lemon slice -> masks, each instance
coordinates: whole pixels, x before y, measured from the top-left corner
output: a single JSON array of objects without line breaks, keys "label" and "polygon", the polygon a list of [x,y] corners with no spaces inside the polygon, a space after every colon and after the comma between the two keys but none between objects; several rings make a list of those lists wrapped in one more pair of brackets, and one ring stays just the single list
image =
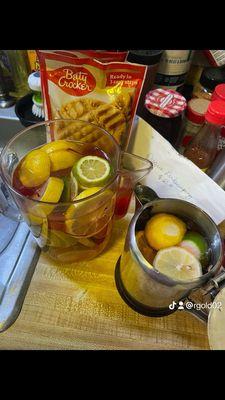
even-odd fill
[{"label": "lemon slice", "polygon": [[61,196],[63,190],[64,184],[63,180],[59,178],[55,177],[50,177],[47,182],[46,188],[41,198],[40,197],[40,201],[47,202],[57,203],[59,200]]},{"label": "lemon slice", "polygon": [[[67,210],[65,214],[65,218],[68,219],[72,219],[79,215],[80,214],[78,211],[78,210],[82,211],[86,211],[88,213],[91,211],[90,206],[95,204],[95,200],[93,199],[87,199],[84,203],[72,204]],[[101,190],[103,188],[99,187],[93,187],[83,191],[78,195],[76,196],[76,200],[78,200],[85,199]]]},{"label": "lemon slice", "polygon": [[188,281],[200,277],[202,274],[202,269],[200,263],[195,256],[185,249],[178,247],[174,246],[158,251],[156,256],[153,262],[153,266],[160,272],[175,280]]},{"label": "lemon slice", "polygon": [[[59,201],[63,191],[64,183],[62,179],[55,177],[50,177],[44,187],[42,194],[39,198],[40,201],[45,202],[58,203],[58,200]],[[55,207],[54,205],[42,204],[36,204],[30,208],[30,213],[36,216],[41,218],[45,218],[48,215],[53,211]]]},{"label": "lemon slice", "polygon": [[72,170],[73,175],[76,177],[79,183],[86,187],[103,186],[107,181],[110,176],[111,169],[108,161],[100,157],[96,156],[90,156],[81,157],[78,162],[74,166]]},{"label": "lemon slice", "polygon": [[[65,213],[65,222],[66,232],[79,236],[87,234],[91,236],[101,230],[111,217],[113,210],[113,205],[115,201],[115,193],[108,189],[103,191],[102,193],[97,193],[103,188],[99,187],[92,187],[81,192],[76,198],[76,200],[84,200],[83,202],[71,204]],[[96,194],[96,197],[92,198],[89,197],[94,194]]]},{"label": "lemon slice", "polygon": [[48,155],[44,151],[37,149],[39,150],[34,150],[27,154],[23,160],[22,159],[21,165],[19,169],[19,178],[22,184],[26,187],[34,187],[42,185],[50,176],[50,160]]},{"label": "lemon slice", "polygon": [[77,241],[75,237],[67,234],[61,231],[56,230],[52,230],[48,229],[50,230],[47,233],[46,241],[46,245],[54,247],[62,247],[64,248],[73,246],[77,244]]}]

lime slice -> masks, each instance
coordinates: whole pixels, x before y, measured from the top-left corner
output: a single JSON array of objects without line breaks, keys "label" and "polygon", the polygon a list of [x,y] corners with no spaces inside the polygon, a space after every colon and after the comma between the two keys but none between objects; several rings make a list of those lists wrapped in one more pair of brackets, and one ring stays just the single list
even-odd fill
[{"label": "lime slice", "polygon": [[78,192],[78,184],[77,180],[72,173],[72,171],[70,177],[70,182],[71,196],[71,200],[73,201],[77,198]]},{"label": "lime slice", "polygon": [[202,270],[200,262],[196,258],[195,256],[185,249],[178,247],[174,246],[172,247],[166,248],[159,251],[153,261],[153,266],[160,272],[175,280],[188,281],[200,277],[202,274]]},{"label": "lime slice", "polygon": [[208,259],[208,246],[206,241],[202,235],[197,232],[189,231],[183,238],[182,242],[178,245],[183,248],[184,248],[194,255],[200,262],[204,264],[207,263]]},{"label": "lime slice", "polygon": [[89,155],[91,156],[86,156],[81,158],[74,166],[72,170],[73,175],[75,176],[80,184],[86,187],[102,186],[106,183],[110,176],[111,169],[108,161],[100,157]]}]

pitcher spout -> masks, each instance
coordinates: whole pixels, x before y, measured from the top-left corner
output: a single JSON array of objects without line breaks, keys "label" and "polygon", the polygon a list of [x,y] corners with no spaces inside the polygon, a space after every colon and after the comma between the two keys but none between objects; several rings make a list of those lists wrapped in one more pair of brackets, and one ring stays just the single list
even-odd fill
[{"label": "pitcher spout", "polygon": [[127,174],[129,175],[132,182],[133,186],[140,180],[146,176],[152,170],[153,166],[150,160],[144,158],[131,153],[123,152],[122,151],[121,164],[121,174]]}]

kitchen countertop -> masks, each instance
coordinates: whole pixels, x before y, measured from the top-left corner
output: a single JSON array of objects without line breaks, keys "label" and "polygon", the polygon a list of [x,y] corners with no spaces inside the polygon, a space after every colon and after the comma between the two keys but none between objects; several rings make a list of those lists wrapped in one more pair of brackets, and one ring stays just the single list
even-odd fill
[{"label": "kitchen countertop", "polygon": [[163,318],[152,318],[143,316],[135,312],[124,303],[117,291],[114,280],[114,273],[116,262],[122,251],[127,227],[132,215],[130,212],[124,219],[115,222],[113,233],[109,244],[105,251],[95,259],[88,262],[80,262],[69,266],[59,265],[49,259],[46,255],[42,254],[37,265],[20,314],[15,323],[6,331],[0,334],[0,349],[86,349],[95,350],[103,349],[116,350],[125,349],[130,350],[139,349],[178,349],[182,350],[199,349],[209,349],[206,325],[185,311],[178,311],[171,315]]},{"label": "kitchen countertop", "polygon": [[46,255],[42,253],[37,265],[20,314],[18,318],[12,326],[4,332],[0,333],[0,349],[138,349],[179,349],[183,350],[198,349],[209,349],[207,334],[207,328],[205,324],[186,312],[178,311],[169,316],[161,318],[152,318],[143,316],[130,309],[121,298],[115,286],[114,273],[116,262],[121,254],[128,225],[132,215],[132,204],[130,211],[124,219],[115,221],[113,232],[110,242],[104,252],[96,258],[88,262],[81,262],[68,266],[51,261]]}]

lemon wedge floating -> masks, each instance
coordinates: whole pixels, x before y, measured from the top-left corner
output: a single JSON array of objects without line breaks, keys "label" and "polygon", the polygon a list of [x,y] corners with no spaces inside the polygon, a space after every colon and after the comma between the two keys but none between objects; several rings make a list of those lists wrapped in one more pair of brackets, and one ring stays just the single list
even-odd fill
[{"label": "lemon wedge floating", "polygon": [[48,246],[57,247],[61,247],[65,248],[73,246],[77,244],[77,242],[76,238],[61,231],[49,229],[47,233],[46,241],[46,245]]},{"label": "lemon wedge floating", "polygon": [[41,150],[37,149],[38,150],[34,150],[27,154],[23,160],[19,169],[19,178],[22,184],[26,187],[34,187],[39,186],[45,182],[49,178],[50,174],[50,160],[48,154]]},{"label": "lemon wedge floating", "polygon": [[57,140],[46,144],[47,145],[42,146],[41,150],[46,152],[47,154],[51,153],[55,151],[72,149],[72,150],[76,151],[78,148],[77,144],[71,141],[61,140]]},{"label": "lemon wedge floating", "polygon": [[89,155],[91,156],[86,156],[79,159],[75,164],[72,170],[72,174],[75,176],[79,183],[85,187],[91,187],[102,186],[106,183],[110,176],[111,170],[109,162],[103,158],[97,156],[93,156]]},{"label": "lemon wedge floating", "polygon": [[[62,194],[64,186],[64,183],[62,179],[55,177],[50,177],[44,186],[43,192],[41,196],[39,197],[39,201],[45,202],[48,203],[48,202],[53,203],[58,203]],[[54,205],[42,204],[35,204],[37,205],[32,206],[30,212],[32,214],[42,218],[46,217],[49,214],[53,211],[55,207]]]},{"label": "lemon wedge floating", "polygon": [[185,249],[178,247],[174,246],[158,251],[153,261],[153,266],[160,272],[175,280],[184,281],[188,281],[200,277],[202,274],[202,269],[200,263],[195,256]]},{"label": "lemon wedge floating", "polygon": [[72,151],[68,150],[60,150],[58,151],[54,151],[49,153],[49,155],[51,166],[51,171],[54,172],[72,167],[74,164],[80,157],[78,154]]},{"label": "lemon wedge floating", "polygon": [[71,196],[71,200],[73,201],[77,199],[78,191],[78,183],[76,179],[72,173],[71,171],[70,178],[70,184]]},{"label": "lemon wedge floating", "polygon": [[[78,210],[82,211],[86,211],[86,213],[87,213],[91,212],[90,205],[94,205],[96,203],[92,200],[94,199],[88,199],[83,203],[76,203],[71,205],[67,210],[65,214],[65,218],[68,219],[72,219],[79,215]],[[76,196],[76,200],[86,199],[87,198],[92,195],[97,193],[98,192],[103,188],[99,187],[91,187],[93,188],[89,188],[83,191],[78,195]]]},{"label": "lemon wedge floating", "polygon": [[186,232],[186,224],[182,220],[175,216],[171,214],[163,213],[158,213],[152,217],[147,223],[145,227],[145,236],[149,244],[153,249],[158,250],[172,246],[174,246],[181,242]]},{"label": "lemon wedge floating", "polygon": [[65,213],[65,222],[66,232],[76,235],[83,235],[87,230],[90,234],[90,235],[95,233],[94,229],[95,230],[99,220],[104,216],[110,214],[111,207],[113,203],[114,193],[109,189],[105,190],[98,195],[94,198],[89,198],[90,196],[98,193],[102,188],[100,187],[93,187],[82,191],[77,197],[76,195],[76,200],[84,200],[83,202],[71,204]]},{"label": "lemon wedge floating", "polygon": [[40,199],[40,201],[47,202],[57,203],[59,200],[61,196],[63,190],[64,184],[63,180],[59,178],[55,177],[50,177],[47,182],[47,184],[43,194]]}]

